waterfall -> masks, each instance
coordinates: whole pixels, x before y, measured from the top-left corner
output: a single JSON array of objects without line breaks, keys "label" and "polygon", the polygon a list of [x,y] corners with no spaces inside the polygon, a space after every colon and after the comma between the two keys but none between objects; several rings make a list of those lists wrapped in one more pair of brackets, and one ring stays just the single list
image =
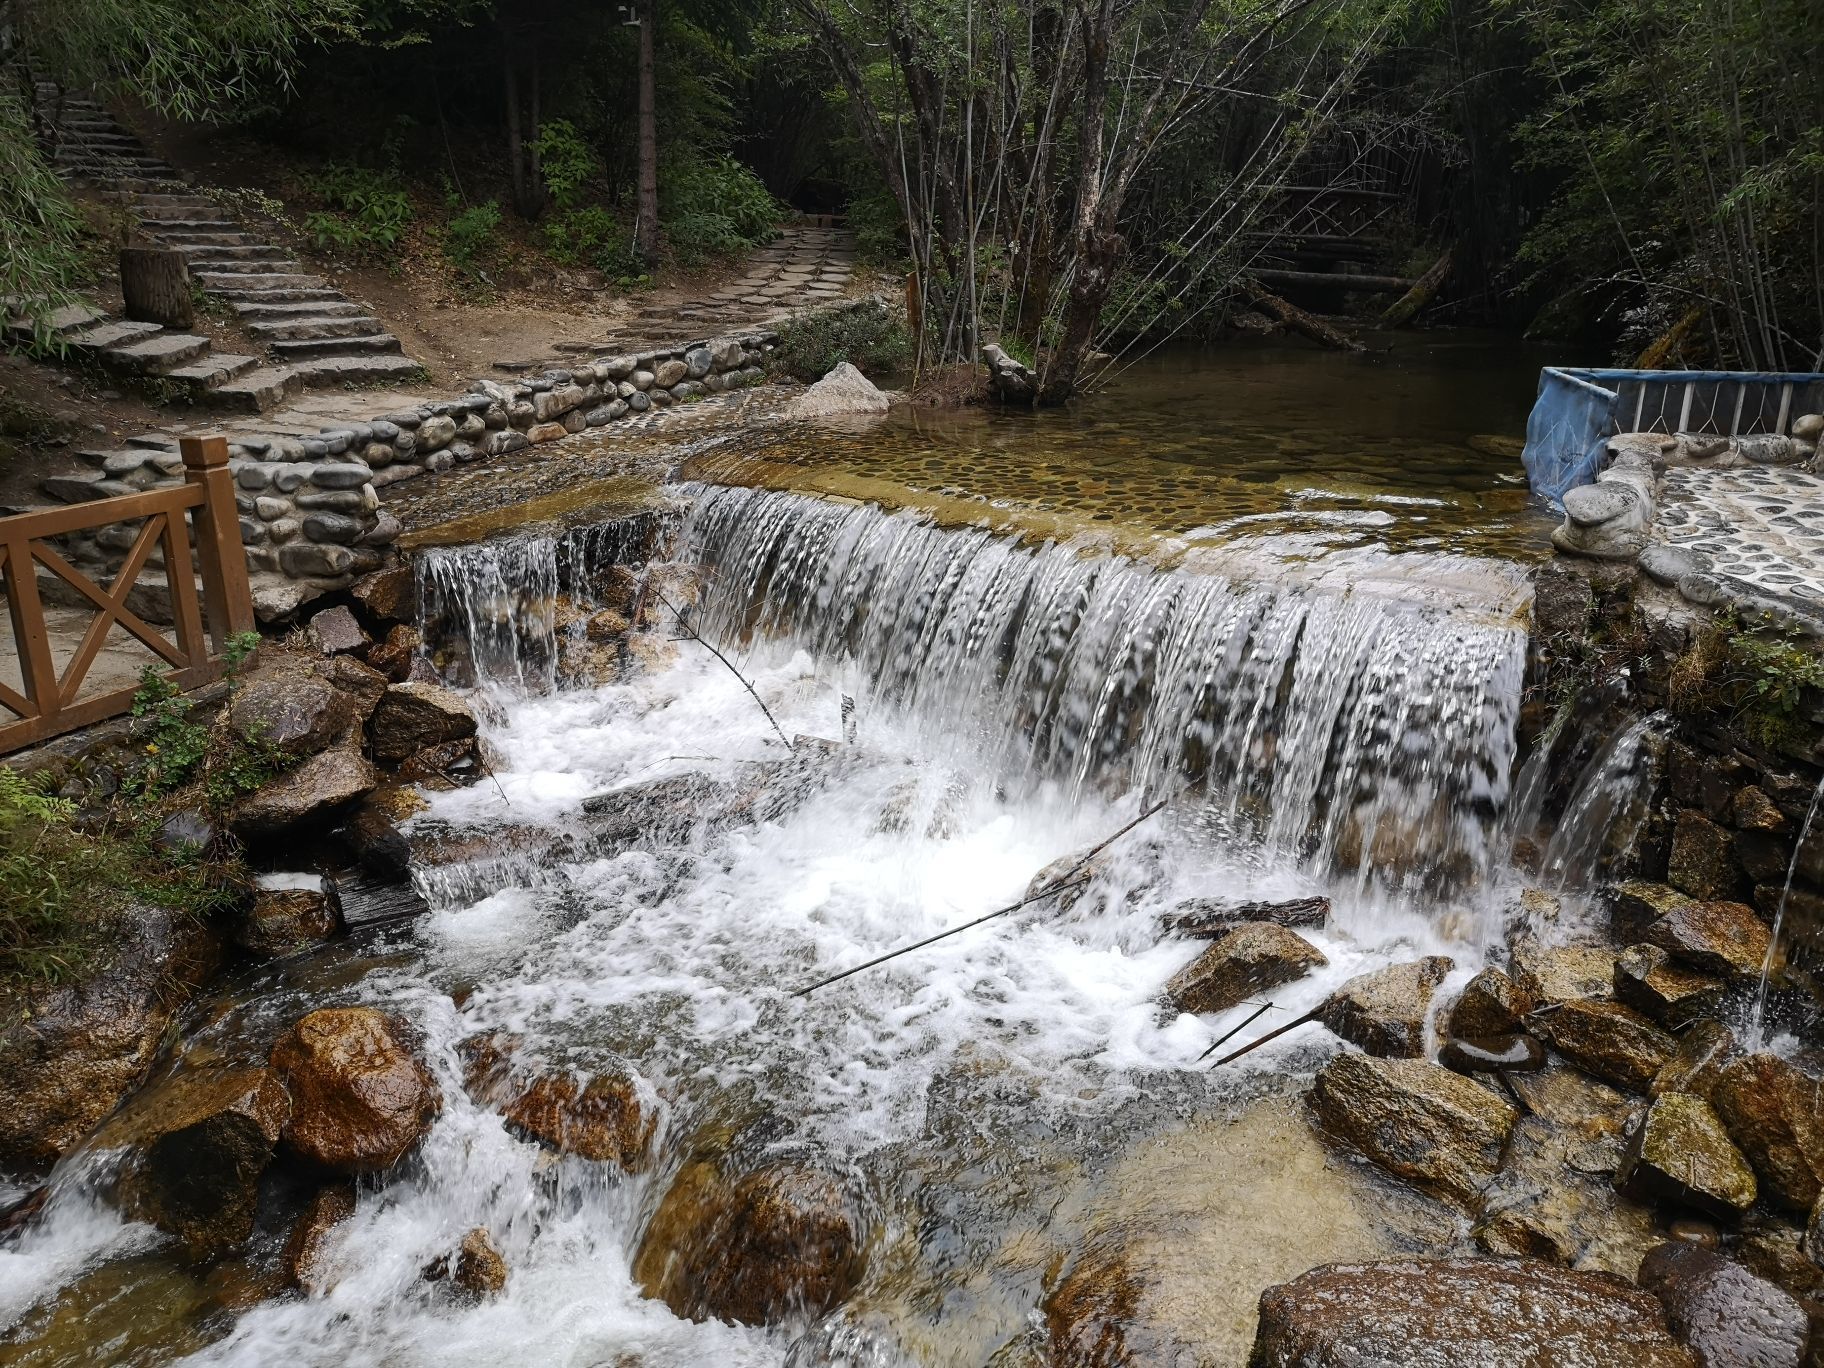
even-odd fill
[{"label": "waterfall", "polygon": [[1773,968],[1776,961],[1784,920],[1799,865],[1813,826],[1824,803],[1824,780],[1821,780],[1799,830],[1779,902],[1771,926],[1771,933],[1758,984],[1748,1034],[1759,1049],[1767,1046],[1767,1030],[1765,1020]]},{"label": "waterfall", "polygon": [[853,673],[857,691],[923,720],[973,766],[1017,782],[1164,796],[1188,787],[1205,796],[1210,821],[1327,872],[1354,873],[1362,883],[1439,891],[1477,882],[1498,853],[1495,827],[1508,795],[1526,635],[1511,618],[1441,609],[1371,592],[1335,592],[1284,582],[1256,583],[1057,544],[1034,546],[980,529],[942,529],[915,514],[746,488],[701,488],[682,530],[680,555],[709,569],[698,628],[728,646],[773,638]]},{"label": "waterfall", "polygon": [[1663,754],[1668,718],[1659,712],[1637,718],[1616,730],[1597,751],[1579,776],[1563,814],[1546,846],[1541,863],[1542,881],[1559,889],[1592,890],[1603,878],[1614,873],[1617,856],[1627,857],[1647,817],[1654,789],[1652,774]]}]

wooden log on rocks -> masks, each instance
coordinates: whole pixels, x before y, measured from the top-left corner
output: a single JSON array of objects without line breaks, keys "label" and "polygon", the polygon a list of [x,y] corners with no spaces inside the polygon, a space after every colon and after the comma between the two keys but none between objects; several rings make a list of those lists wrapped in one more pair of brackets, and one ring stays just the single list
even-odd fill
[{"label": "wooden log on rocks", "polygon": [[1331,906],[1330,900],[1323,896],[1310,896],[1275,902],[1257,901],[1235,902],[1207,899],[1193,899],[1178,903],[1163,917],[1163,931],[1190,938],[1215,939],[1245,922],[1268,922],[1287,928],[1320,927],[1327,921]]},{"label": "wooden log on rocks", "polygon": [[194,303],[185,256],[177,251],[153,248],[126,248],[119,253],[119,261],[125,316],[128,320],[155,323],[174,328],[188,328],[194,323]]},{"label": "wooden log on rocks", "polygon": [[1406,293],[1417,284],[1412,278],[1352,273],[1267,269],[1256,272],[1256,279],[1264,285],[1329,288],[1372,293]]},{"label": "wooden log on rocks", "polygon": [[1240,291],[1251,305],[1275,318],[1288,327],[1324,346],[1343,351],[1360,352],[1365,350],[1362,343],[1316,316],[1296,307],[1250,278],[1241,282]]}]

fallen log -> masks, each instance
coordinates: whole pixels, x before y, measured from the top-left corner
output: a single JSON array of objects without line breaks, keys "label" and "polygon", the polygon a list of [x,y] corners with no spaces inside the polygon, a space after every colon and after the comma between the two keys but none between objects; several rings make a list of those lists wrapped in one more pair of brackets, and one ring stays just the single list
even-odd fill
[{"label": "fallen log", "polygon": [[1246,922],[1268,922],[1291,929],[1323,926],[1331,910],[1330,900],[1323,896],[1309,896],[1276,902],[1254,901],[1236,903],[1213,899],[1191,899],[1176,904],[1162,918],[1164,932],[1190,938],[1215,939]]},{"label": "fallen log", "polygon": [[1403,293],[1413,288],[1417,282],[1411,278],[1343,272],[1307,271],[1284,269],[1262,269],[1255,272],[1255,279],[1264,285],[1331,288],[1370,293]]},{"label": "fallen log", "polygon": [[1379,327],[1386,329],[1399,328],[1411,321],[1420,311],[1430,304],[1449,275],[1452,263],[1452,251],[1447,249],[1434,264],[1393,304],[1384,312],[1379,321]]},{"label": "fallen log", "polygon": [[1360,352],[1365,350],[1363,344],[1321,319],[1298,308],[1251,279],[1244,279],[1240,287],[1241,294],[1252,306],[1267,313],[1295,331],[1325,346],[1338,350]]}]

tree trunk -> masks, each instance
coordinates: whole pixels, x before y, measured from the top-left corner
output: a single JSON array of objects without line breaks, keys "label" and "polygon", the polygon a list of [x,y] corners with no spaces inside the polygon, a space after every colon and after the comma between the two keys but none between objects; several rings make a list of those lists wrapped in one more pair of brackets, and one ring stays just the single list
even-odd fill
[{"label": "tree trunk", "polygon": [[1388,329],[1399,328],[1409,322],[1423,309],[1430,304],[1450,272],[1453,252],[1446,250],[1437,261],[1412,287],[1384,312],[1379,322],[1380,327]]},{"label": "tree trunk", "polygon": [[638,55],[637,201],[634,237],[636,253],[649,265],[656,263],[659,249],[659,220],[654,49],[658,16],[657,0],[642,0],[639,26]]},{"label": "tree trunk", "polygon": [[155,323],[172,328],[188,328],[194,323],[194,301],[185,257],[177,251],[146,248],[126,248],[119,253],[119,262],[125,317],[131,321]]},{"label": "tree trunk", "polygon": [[1366,350],[1361,343],[1333,326],[1297,307],[1250,279],[1241,281],[1239,288],[1249,303],[1266,312],[1294,330],[1324,346],[1343,351],[1360,352]]}]

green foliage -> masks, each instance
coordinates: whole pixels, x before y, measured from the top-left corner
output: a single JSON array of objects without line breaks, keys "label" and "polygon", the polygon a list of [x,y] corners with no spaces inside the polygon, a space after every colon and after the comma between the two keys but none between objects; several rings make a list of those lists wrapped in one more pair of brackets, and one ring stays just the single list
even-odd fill
[{"label": "green foliage", "polygon": [[555,215],[543,225],[541,231],[547,250],[562,265],[591,267],[624,285],[645,284],[649,281],[632,246],[630,229],[603,206],[590,206]]},{"label": "green foliage", "polygon": [[63,186],[39,153],[24,105],[0,84],[0,295],[25,301],[26,316],[32,321],[38,346],[50,348],[53,341],[45,322],[50,312],[68,301],[80,269],[80,220]]},{"label": "green foliage", "polygon": [[532,145],[539,158],[540,169],[553,201],[559,210],[575,210],[586,201],[589,183],[600,174],[599,161],[574,125],[567,119],[544,121]]},{"label": "green foliage", "polygon": [[450,262],[465,274],[477,274],[484,258],[492,252],[496,244],[496,233],[501,221],[501,212],[497,202],[490,200],[453,215],[445,227],[443,235],[443,252]]},{"label": "green foliage", "polygon": [[[146,739],[143,749],[146,763],[124,785],[125,791],[140,797],[159,798],[200,779],[207,806],[219,812],[241,795],[253,791],[284,768],[285,756],[269,744],[253,742],[223,728],[214,730],[193,718],[194,702],[154,667],[146,667],[133,700],[132,715],[141,722]],[[230,639],[225,652],[226,674],[231,683],[259,643],[258,632],[244,632]]]},{"label": "green foliage", "polygon": [[329,204],[330,210],[313,212],[304,219],[303,229],[318,248],[353,255],[374,255],[397,245],[414,218],[410,199],[395,175],[349,164],[336,164],[309,180],[311,191]]},{"label": "green foliage", "polygon": [[733,253],[774,238],[783,209],[752,170],[732,157],[692,155],[682,157],[665,168],[660,187],[661,215],[668,241],[681,258],[690,263]]},{"label": "green foliage", "polygon": [[1699,718],[1709,715],[1733,723],[1753,742],[1774,751],[1805,735],[1807,715],[1824,691],[1824,656],[1817,644],[1789,633],[1748,630],[1733,611],[1702,629],[1671,669],[1668,700],[1675,714]]},{"label": "green foliage", "polygon": [[772,356],[773,365],[784,373],[805,381],[814,381],[845,360],[871,376],[901,371],[910,363],[910,341],[902,324],[882,306],[870,304],[860,307],[824,311],[796,316],[780,328],[780,341]]}]

